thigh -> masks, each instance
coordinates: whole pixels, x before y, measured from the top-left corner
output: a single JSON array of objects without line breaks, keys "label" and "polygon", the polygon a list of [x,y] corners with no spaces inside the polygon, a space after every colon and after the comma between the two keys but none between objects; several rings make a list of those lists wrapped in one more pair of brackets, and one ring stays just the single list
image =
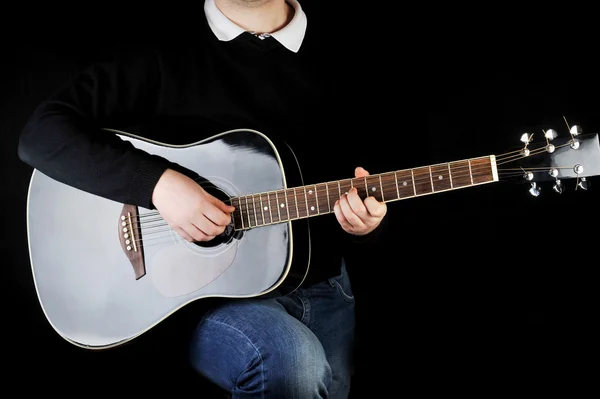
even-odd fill
[{"label": "thigh", "polygon": [[325,396],[331,380],[331,371],[327,362],[323,347],[313,332],[298,320],[289,314],[281,304],[272,299],[229,300],[205,314],[194,332],[191,344],[190,359],[192,366],[201,374],[237,397],[283,397],[296,398]]}]

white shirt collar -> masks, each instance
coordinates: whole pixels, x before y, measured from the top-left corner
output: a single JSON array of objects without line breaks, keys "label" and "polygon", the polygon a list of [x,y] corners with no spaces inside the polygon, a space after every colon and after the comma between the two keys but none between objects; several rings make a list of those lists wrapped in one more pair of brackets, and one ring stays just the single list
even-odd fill
[{"label": "white shirt collar", "polygon": [[[294,53],[299,50],[306,32],[307,23],[307,19],[305,14],[297,0],[285,0],[294,8],[295,12],[292,20],[284,27],[278,31],[268,34]],[[206,17],[209,25],[216,37],[222,41],[230,41],[246,31],[226,17],[219,9],[213,0],[205,0],[204,8]]]}]

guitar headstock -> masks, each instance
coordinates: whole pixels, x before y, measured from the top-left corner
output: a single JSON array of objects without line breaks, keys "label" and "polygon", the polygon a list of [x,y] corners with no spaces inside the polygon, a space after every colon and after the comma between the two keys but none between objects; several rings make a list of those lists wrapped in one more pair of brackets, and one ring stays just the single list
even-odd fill
[{"label": "guitar headstock", "polygon": [[569,186],[564,180],[575,180],[572,186],[574,190],[587,190],[590,185],[590,177],[600,175],[600,145],[598,133],[584,134],[580,126],[573,124],[562,137],[555,129],[543,130],[539,135],[541,139],[534,140],[535,134],[525,133],[521,136],[522,147],[514,151],[497,156],[497,165],[500,179],[515,178],[529,184],[529,193],[536,197],[540,195],[542,184],[550,182],[553,192],[560,194]]}]

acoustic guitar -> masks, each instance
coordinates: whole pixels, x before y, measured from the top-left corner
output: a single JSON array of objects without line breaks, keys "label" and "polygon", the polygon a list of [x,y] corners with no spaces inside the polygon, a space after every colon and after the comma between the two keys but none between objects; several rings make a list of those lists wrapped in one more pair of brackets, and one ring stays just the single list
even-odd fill
[{"label": "acoustic guitar", "polygon": [[105,199],[61,183],[36,170],[32,173],[27,200],[27,228],[30,259],[36,292],[46,318],[59,335],[74,345],[89,349],[103,349],[121,345],[143,334],[192,301],[212,297],[243,298],[262,296],[276,289],[283,293],[294,291],[302,282],[310,266],[310,218],[333,213],[333,203],[354,186],[362,198],[372,196],[381,201],[390,202],[494,183],[506,179],[517,179],[526,184],[532,195],[539,195],[542,184],[551,184],[555,192],[562,193],[567,179],[575,179],[575,190],[586,190],[591,176],[600,175],[600,150],[598,134],[583,134],[578,126],[572,126],[564,138],[551,129],[543,132],[543,140],[535,141],[526,132],[516,150],[500,155],[490,155],[342,180],[307,184],[302,177],[302,170],[289,146],[278,146],[261,132],[245,129],[228,131],[189,145],[175,146],[156,142],[122,131],[105,129],[148,153],[159,155],[203,176],[198,182],[212,194],[235,206],[231,223],[222,234],[207,242],[188,242],[170,228],[157,211]]}]

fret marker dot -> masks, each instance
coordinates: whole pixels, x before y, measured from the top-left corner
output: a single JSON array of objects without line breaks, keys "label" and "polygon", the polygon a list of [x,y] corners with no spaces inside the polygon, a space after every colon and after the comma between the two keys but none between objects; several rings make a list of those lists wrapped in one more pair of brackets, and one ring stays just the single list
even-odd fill
[{"label": "fret marker dot", "polygon": [[284,205],[283,203],[279,205],[281,206],[279,207],[284,208],[285,204]]},{"label": "fret marker dot", "polygon": [[403,182],[403,186],[407,186],[407,182],[405,182],[407,181]]},{"label": "fret marker dot", "polygon": [[266,205],[264,208],[265,211],[269,209],[268,208]]},{"label": "fret marker dot", "polygon": [[314,211],[315,209],[315,207],[313,206],[311,206],[311,211]]},{"label": "fret marker dot", "polygon": [[374,187],[373,186],[372,191],[376,191],[376,188]]},{"label": "fret marker dot", "polygon": [[309,190],[308,193],[311,194],[312,194],[312,190]]},{"label": "fret marker dot", "polygon": [[443,178],[443,177],[441,174],[438,178],[440,179],[438,180],[442,180]]}]

